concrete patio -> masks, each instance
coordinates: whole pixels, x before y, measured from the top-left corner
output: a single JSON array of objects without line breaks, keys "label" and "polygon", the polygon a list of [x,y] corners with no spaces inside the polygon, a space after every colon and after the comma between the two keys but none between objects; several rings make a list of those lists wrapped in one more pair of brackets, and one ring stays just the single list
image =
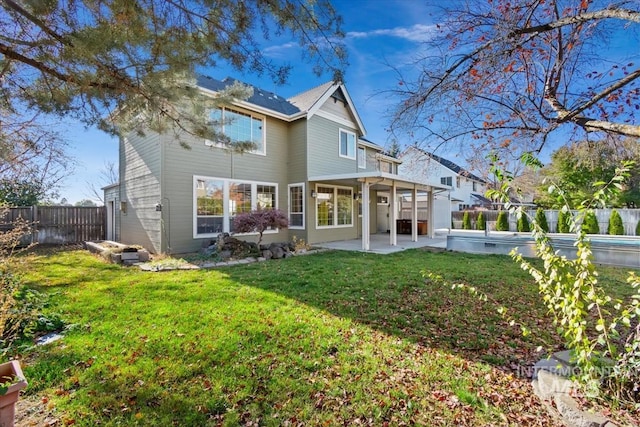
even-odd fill
[{"label": "concrete patio", "polygon": [[436,235],[433,239],[422,235],[418,236],[418,241],[411,241],[411,235],[397,234],[397,245],[391,247],[390,240],[390,236],[386,233],[380,234],[372,234],[370,237],[370,250],[366,251],[362,251],[362,242],[361,238],[350,240],[313,244],[315,246],[328,249],[356,251],[381,254],[388,254],[416,248],[430,247],[446,249],[447,240],[446,235]]}]

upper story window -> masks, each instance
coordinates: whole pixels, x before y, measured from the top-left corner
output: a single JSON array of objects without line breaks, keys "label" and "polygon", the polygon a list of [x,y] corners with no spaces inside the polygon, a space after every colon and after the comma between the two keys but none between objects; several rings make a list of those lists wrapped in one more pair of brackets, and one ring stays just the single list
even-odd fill
[{"label": "upper story window", "polygon": [[450,176],[448,177],[441,177],[441,184],[449,186],[452,186],[452,177]]},{"label": "upper story window", "polygon": [[472,184],[472,190],[475,191],[479,191],[477,190],[478,186],[478,183],[475,181],[473,181]]},{"label": "upper story window", "polygon": [[238,111],[226,107],[213,110],[210,114],[211,121],[222,125],[222,133],[228,137],[232,143],[247,142],[253,143],[255,148],[249,152],[256,154],[266,155],[266,150],[264,126],[264,118],[248,113]]},{"label": "upper story window", "polygon": [[392,173],[392,165],[390,162],[384,161],[380,161],[380,171],[384,173]]},{"label": "upper story window", "polygon": [[459,188],[460,188],[461,183],[461,179],[460,177],[456,177],[456,187]]},{"label": "upper story window", "polygon": [[358,147],[358,167],[361,169],[366,169],[366,151],[364,147]]},{"label": "upper story window", "polygon": [[339,134],[339,153],[340,157],[344,157],[356,160],[356,138],[354,133],[346,130],[340,129]]}]

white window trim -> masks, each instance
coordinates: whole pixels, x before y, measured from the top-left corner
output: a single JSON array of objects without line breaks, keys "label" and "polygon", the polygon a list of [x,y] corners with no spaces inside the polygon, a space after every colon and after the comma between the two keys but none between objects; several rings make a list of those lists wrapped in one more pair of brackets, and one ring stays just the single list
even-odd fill
[{"label": "white window trim", "polygon": [[[198,239],[205,238],[216,237],[221,233],[214,233],[198,234],[197,231],[197,180],[215,180],[223,182],[223,232],[230,233],[229,222],[231,217],[230,213],[229,200],[230,193],[229,188],[230,183],[238,183],[251,184],[251,211],[256,210],[257,206],[257,185],[267,185],[275,187],[275,197],[276,205],[273,209],[278,209],[278,183],[237,179],[233,179],[199,175],[194,175],[192,183],[192,224],[193,238]],[[259,233],[233,233],[234,235],[243,236],[257,235]],[[263,234],[275,234],[279,232],[279,229],[275,230],[265,230]]]},{"label": "white window trim", "polygon": [[[267,143],[266,145],[267,137],[266,139],[267,131],[266,116],[252,112],[252,111],[240,108],[235,107],[228,107],[224,106],[219,108],[223,110],[223,134],[224,132],[224,111],[229,110],[240,113],[248,115],[252,118],[259,119],[262,121],[262,151],[248,151],[244,154],[253,154],[263,156],[267,156]],[[227,148],[224,144],[206,139],[205,140],[205,145],[210,147],[221,148]],[[211,114],[211,110],[208,110],[208,114]]]},{"label": "white window trim", "polygon": [[[324,184],[315,184],[315,193],[318,194],[318,187],[320,186],[328,188],[333,188],[334,192],[334,197],[336,208],[334,211],[334,217],[333,219],[334,225],[320,226],[318,224],[318,208],[317,199],[318,198],[314,199],[315,219],[315,228],[320,230],[323,229],[350,228],[355,227],[354,208],[353,204],[354,202],[353,197],[354,189],[351,187],[343,186],[339,186]],[[337,217],[338,213],[337,208],[337,189],[347,189],[351,191],[350,200],[352,204],[351,215],[351,224],[341,225],[337,225]]]},{"label": "white window trim", "polygon": [[[351,131],[341,128],[339,129],[338,146],[338,151],[339,157],[348,159],[352,160],[356,160],[357,152],[357,138],[355,133]],[[353,156],[343,155],[341,152],[341,137],[342,133],[348,134],[349,135],[353,135],[354,145],[354,154]]]},{"label": "white window trim", "polygon": [[305,183],[294,183],[288,185],[287,191],[288,203],[288,217],[291,218],[291,196],[290,189],[293,187],[302,187],[302,226],[295,226],[289,225],[288,229],[295,229],[304,230],[306,222],[306,200]]},{"label": "white window trim", "polygon": [[360,169],[366,169],[366,148],[361,146],[357,147],[358,167]]}]

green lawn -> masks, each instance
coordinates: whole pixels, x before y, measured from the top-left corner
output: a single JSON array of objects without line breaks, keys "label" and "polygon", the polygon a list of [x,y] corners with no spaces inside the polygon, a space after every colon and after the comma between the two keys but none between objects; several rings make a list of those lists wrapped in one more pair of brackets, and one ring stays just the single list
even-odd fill
[{"label": "green lawn", "polygon": [[[151,273],[107,264],[84,251],[61,251],[33,256],[23,274],[28,284],[51,294],[51,309],[73,326],[64,339],[24,354],[23,368],[30,384],[26,394],[49,403],[64,423],[80,426],[110,425],[189,426],[226,425],[377,425],[554,425],[530,390],[529,379],[517,376],[518,368],[525,368],[540,357],[535,348],[558,349],[560,342],[544,313],[531,279],[507,257],[428,252],[416,250],[389,255],[331,252],[214,270]],[[511,308],[511,315],[534,331],[525,339],[495,312],[495,303],[483,303],[464,293],[426,282],[420,273],[426,268],[453,282],[462,281],[482,289],[494,302]],[[615,295],[627,294],[624,270],[601,270],[602,280]]]}]

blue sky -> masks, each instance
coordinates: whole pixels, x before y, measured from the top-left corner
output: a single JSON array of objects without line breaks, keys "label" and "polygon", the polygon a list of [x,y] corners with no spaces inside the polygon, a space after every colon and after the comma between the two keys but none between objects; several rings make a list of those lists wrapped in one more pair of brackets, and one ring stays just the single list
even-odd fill
[{"label": "blue sky", "polygon": [[[397,84],[397,76],[388,64],[405,64],[418,53],[433,24],[425,1],[411,0],[353,0],[332,2],[343,18],[350,64],[345,75],[346,86],[366,128],[368,138],[383,146],[387,144],[388,134],[385,130],[387,123],[385,112],[393,106],[393,101],[378,93]],[[106,162],[114,162],[117,166],[118,146],[117,140],[97,130],[87,129],[74,123],[64,122],[60,126],[61,133],[71,143],[69,153],[77,162],[75,172],[64,181],[59,195],[72,203],[85,199],[92,199],[88,182],[99,188],[107,183],[101,181],[100,172]],[[230,76],[286,97],[294,95],[330,80],[330,74],[316,77],[311,70],[311,66],[301,61],[301,52],[295,43],[285,39],[275,39],[264,44],[264,54],[276,61],[288,62],[294,66],[288,82],[283,86],[277,86],[266,76],[261,77],[251,74],[240,74],[226,67],[207,70],[206,74],[219,79]]]}]

